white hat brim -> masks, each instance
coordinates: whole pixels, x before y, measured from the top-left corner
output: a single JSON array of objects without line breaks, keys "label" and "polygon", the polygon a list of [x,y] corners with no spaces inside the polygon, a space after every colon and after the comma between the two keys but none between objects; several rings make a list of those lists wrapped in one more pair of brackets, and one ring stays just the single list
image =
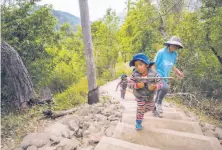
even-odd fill
[{"label": "white hat brim", "polygon": [[183,46],[180,42],[174,41],[168,41],[164,43],[165,46],[172,45],[176,45],[181,47],[179,48],[183,48]]}]

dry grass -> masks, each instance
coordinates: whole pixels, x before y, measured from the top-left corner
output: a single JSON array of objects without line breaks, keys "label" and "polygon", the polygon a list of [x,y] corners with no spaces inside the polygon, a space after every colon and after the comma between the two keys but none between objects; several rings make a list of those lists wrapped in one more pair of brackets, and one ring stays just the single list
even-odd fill
[{"label": "dry grass", "polygon": [[[201,102],[201,108],[194,107],[189,107],[186,105],[185,105],[183,100],[177,97],[170,97],[172,98],[167,98],[166,101],[170,102],[176,105],[186,111],[189,111],[194,113],[199,117],[200,121],[205,122],[216,125],[217,126],[221,126],[222,122],[222,120],[218,119],[219,118],[215,116],[210,114],[206,111],[203,108],[202,110],[203,106],[204,108],[211,107],[212,103],[211,105],[210,102],[206,100],[202,101]],[[222,110],[222,103],[217,102],[219,103],[216,106],[215,104],[216,108],[217,109],[211,110],[214,111]],[[216,113],[218,113],[218,112],[214,112]],[[213,113],[215,113],[213,112],[211,112]]]},{"label": "dry grass", "polygon": [[52,122],[54,122],[52,120],[42,119],[43,115],[42,114],[42,110],[46,108],[43,106],[36,106],[28,110],[18,111],[13,113],[6,116],[2,116],[1,121],[1,146],[2,150],[6,150],[15,149],[19,144],[24,137],[25,136],[29,133],[34,132],[38,132],[45,128],[47,126]]}]

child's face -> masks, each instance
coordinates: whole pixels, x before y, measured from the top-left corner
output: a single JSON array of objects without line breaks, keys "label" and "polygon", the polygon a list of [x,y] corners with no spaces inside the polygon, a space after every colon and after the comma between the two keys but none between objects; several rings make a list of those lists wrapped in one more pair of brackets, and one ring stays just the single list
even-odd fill
[{"label": "child's face", "polygon": [[179,46],[175,45],[170,45],[169,48],[170,51],[175,51],[179,49]]},{"label": "child's face", "polygon": [[127,78],[128,77],[124,77],[123,80],[126,80]]},{"label": "child's face", "polygon": [[135,67],[138,72],[144,74],[142,73],[147,73],[147,69],[148,65],[147,65],[141,61],[137,60],[139,61],[135,61]]}]

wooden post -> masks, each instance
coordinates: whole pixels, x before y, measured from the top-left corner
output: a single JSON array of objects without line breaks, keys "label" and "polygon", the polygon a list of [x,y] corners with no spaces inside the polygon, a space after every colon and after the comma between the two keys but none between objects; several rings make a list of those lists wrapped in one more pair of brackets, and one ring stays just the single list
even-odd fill
[{"label": "wooden post", "polygon": [[96,71],[94,59],[93,52],[93,46],[91,34],[91,30],[89,16],[88,4],[88,0],[79,0],[79,4],[81,20],[81,23],[83,35],[84,45],[85,53],[87,68],[88,86],[88,104],[92,104],[98,102],[99,100],[99,94],[97,85],[96,80]]}]

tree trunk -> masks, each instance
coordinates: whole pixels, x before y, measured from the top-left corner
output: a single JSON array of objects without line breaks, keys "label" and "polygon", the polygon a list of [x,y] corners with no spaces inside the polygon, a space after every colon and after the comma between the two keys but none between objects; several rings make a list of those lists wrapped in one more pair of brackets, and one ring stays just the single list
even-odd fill
[{"label": "tree trunk", "polygon": [[[29,101],[34,99],[36,96],[31,79],[25,66],[22,60],[14,48],[13,48],[8,44],[2,40],[1,45],[1,68],[2,66],[1,75],[3,80],[2,81],[2,86],[4,91],[2,91],[1,95],[7,95],[3,101],[8,101],[9,104],[12,104],[18,108],[23,108],[27,107]],[[12,94],[7,94],[7,93],[11,93]]]},{"label": "tree trunk", "polygon": [[91,104],[95,103],[99,101],[98,86],[97,88],[96,77],[96,71],[94,59],[93,52],[93,46],[91,34],[91,30],[89,18],[88,1],[89,0],[79,0],[80,13],[81,17],[81,22],[83,35],[85,52],[87,68],[88,86],[88,103]]}]

